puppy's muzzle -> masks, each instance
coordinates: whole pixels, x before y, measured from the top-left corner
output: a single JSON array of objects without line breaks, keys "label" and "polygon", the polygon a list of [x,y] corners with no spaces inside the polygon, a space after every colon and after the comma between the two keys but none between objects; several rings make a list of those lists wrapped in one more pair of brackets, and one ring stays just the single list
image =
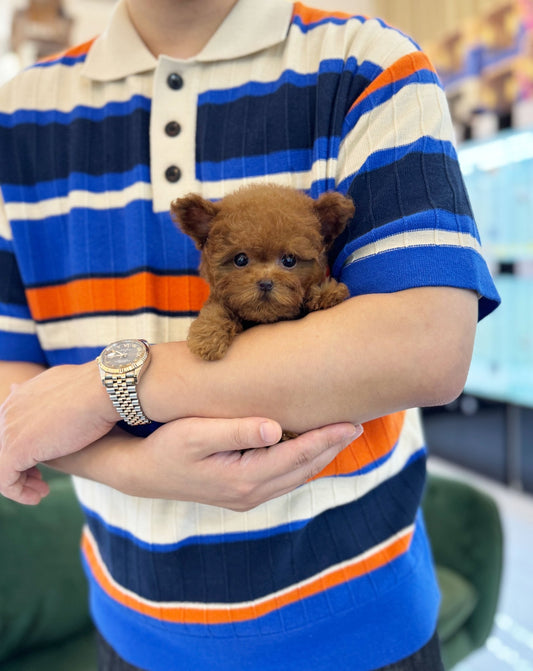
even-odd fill
[{"label": "puppy's muzzle", "polygon": [[272,291],[273,287],[274,287],[274,283],[272,280],[268,279],[262,279],[257,282],[257,285],[260,291],[266,294]]}]

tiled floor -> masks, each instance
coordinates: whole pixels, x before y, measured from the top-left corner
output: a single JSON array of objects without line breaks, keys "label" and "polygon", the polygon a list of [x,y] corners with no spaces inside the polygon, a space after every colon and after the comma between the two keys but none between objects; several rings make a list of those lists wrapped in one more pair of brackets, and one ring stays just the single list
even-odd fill
[{"label": "tiled floor", "polygon": [[486,644],[485,648],[475,653],[456,667],[454,671],[533,671],[533,496],[512,490],[500,484],[435,457],[430,457],[430,467],[432,471],[453,477],[462,478],[492,495],[498,503],[502,517],[505,539],[505,554],[502,590],[498,612],[494,629]]}]

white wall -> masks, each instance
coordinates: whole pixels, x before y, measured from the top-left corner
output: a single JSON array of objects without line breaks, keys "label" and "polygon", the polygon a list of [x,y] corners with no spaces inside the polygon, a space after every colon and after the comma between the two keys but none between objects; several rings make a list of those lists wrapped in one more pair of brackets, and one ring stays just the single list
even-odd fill
[{"label": "white wall", "polygon": [[67,15],[71,16],[74,20],[73,29],[71,38],[72,44],[80,44],[100,34],[106,25],[110,14],[115,4],[114,0],[63,0],[63,6]]}]

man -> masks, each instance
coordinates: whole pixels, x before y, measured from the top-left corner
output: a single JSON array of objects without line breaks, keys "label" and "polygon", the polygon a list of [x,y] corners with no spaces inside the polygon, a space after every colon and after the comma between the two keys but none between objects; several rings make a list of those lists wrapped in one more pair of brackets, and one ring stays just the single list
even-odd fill
[{"label": "man", "polygon": [[[156,0],[124,0],[118,4],[107,32],[98,40],[25,72],[2,92],[2,191],[6,209],[0,238],[6,260],[1,376],[4,386],[0,456],[0,492],[23,503],[36,503],[48,492],[34,466],[45,461],[73,475],[88,522],[83,542],[94,619],[102,637],[102,667],[111,669],[344,668],[440,669],[435,632],[438,597],[419,506],[424,477],[424,445],[415,407],[449,402],[461,392],[471,355],[476,319],[492,311],[498,299],[483,259],[456,160],[443,93],[428,61],[408,39],[377,21],[325,14],[280,0]],[[192,190],[214,200],[254,179],[277,181],[318,194],[334,187],[353,196],[355,218],[331,252],[332,273],[347,284],[353,297],[335,308],[299,320],[253,328],[239,336],[221,362],[203,362],[191,355],[184,341],[189,322],[205,296],[194,272],[199,257],[168,218],[169,201]],[[127,338],[156,342],[137,386],[120,401],[103,386],[94,357],[110,342]],[[132,394],[139,398],[138,415],[163,424],[144,439],[115,426]],[[282,428],[302,434],[297,440],[276,445]]]}]

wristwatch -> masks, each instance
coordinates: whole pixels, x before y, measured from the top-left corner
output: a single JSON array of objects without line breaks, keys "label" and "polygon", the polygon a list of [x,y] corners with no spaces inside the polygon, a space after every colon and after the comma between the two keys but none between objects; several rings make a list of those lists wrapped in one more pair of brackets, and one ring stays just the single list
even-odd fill
[{"label": "wristwatch", "polygon": [[108,393],[113,405],[123,420],[130,425],[150,424],[151,420],[147,418],[142,409],[137,394],[137,385],[142,375],[146,370],[150,361],[150,345],[143,339],[126,339],[114,342],[105,348],[96,360],[98,365],[102,382]]}]

